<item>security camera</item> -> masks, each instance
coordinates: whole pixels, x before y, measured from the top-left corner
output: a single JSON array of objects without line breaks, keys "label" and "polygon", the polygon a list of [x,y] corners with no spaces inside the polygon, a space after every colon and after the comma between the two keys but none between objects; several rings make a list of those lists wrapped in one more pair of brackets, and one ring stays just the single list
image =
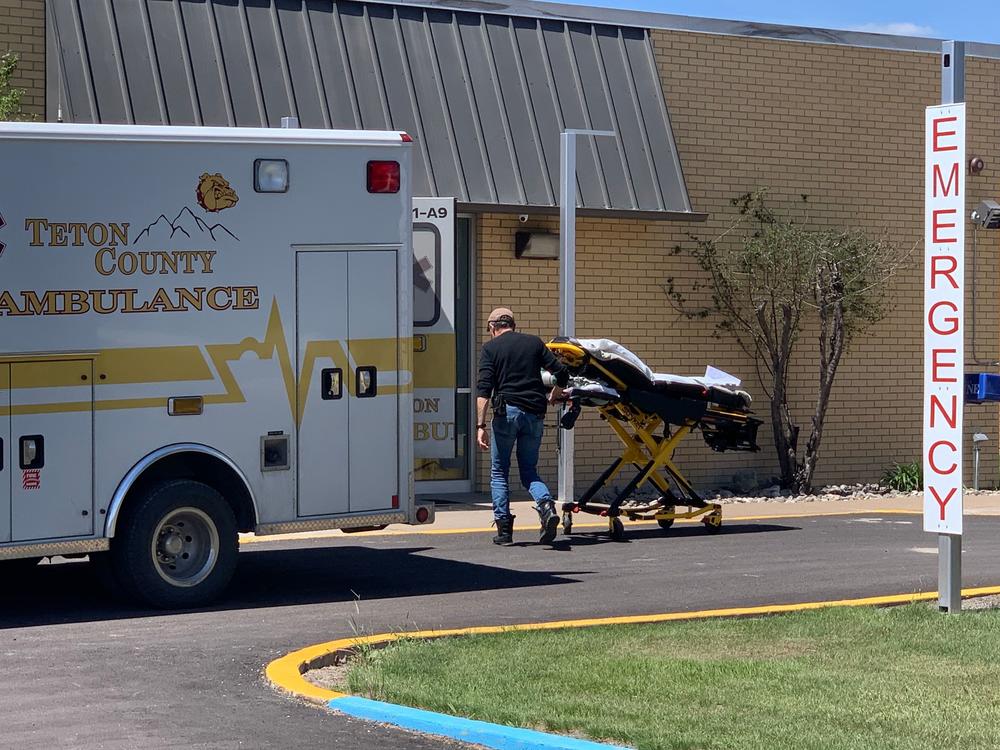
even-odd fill
[{"label": "security camera", "polygon": [[977,175],[982,172],[985,167],[985,161],[981,157],[975,156],[969,160],[969,170],[972,175]]},{"label": "security camera", "polygon": [[520,223],[525,223],[529,220],[529,216],[525,214],[522,214],[518,216],[518,218]]},{"label": "security camera", "polygon": [[972,214],[972,220],[981,227],[987,229],[996,229],[1000,228],[1000,204],[992,200],[985,200],[980,202]]}]

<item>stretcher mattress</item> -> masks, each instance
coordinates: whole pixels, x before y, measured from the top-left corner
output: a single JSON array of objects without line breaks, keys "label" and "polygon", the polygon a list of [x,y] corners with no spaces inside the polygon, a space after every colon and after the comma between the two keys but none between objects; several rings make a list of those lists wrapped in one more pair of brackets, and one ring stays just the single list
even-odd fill
[{"label": "stretcher mattress", "polygon": [[753,401],[747,392],[739,389],[741,380],[709,365],[704,376],[688,376],[655,372],[630,350],[611,339],[556,339],[554,343],[562,342],[577,345],[602,366],[595,368],[590,360],[586,359],[576,367],[571,367],[572,386],[577,396],[596,401],[604,399],[625,398],[636,403],[641,408],[643,403],[651,407],[650,411],[662,411],[662,405],[655,404],[657,396],[713,403],[731,409],[748,412]]}]

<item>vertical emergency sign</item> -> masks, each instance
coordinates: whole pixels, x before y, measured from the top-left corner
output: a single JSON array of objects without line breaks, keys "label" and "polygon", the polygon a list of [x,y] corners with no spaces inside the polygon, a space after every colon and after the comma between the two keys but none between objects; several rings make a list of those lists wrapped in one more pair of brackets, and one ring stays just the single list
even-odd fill
[{"label": "vertical emergency sign", "polygon": [[924,530],[941,534],[962,535],[963,501],[963,417],[965,193],[965,104],[927,107],[925,125],[924,400],[923,417]]}]

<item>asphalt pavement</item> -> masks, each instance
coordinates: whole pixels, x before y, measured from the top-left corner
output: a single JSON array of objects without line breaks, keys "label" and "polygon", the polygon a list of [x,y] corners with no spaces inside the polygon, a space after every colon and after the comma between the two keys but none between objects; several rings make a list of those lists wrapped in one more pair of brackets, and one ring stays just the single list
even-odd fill
[{"label": "asphalt pavement", "polygon": [[[289,748],[322,747],[439,748],[460,746],[350,719],[295,702],[268,688],[261,671],[270,660],[296,648],[353,634],[640,614],[850,598],[935,590],[937,583],[936,538],[922,531],[920,516],[870,511],[850,515],[730,520],[714,535],[697,524],[679,524],[666,533],[653,526],[629,527],[625,541],[612,542],[598,529],[587,529],[548,548],[531,543],[531,531],[518,532],[519,545],[506,549],[489,544],[489,532],[353,536],[247,544],[229,595],[210,610],[168,613],[135,610],[106,598],[85,561],[46,565],[15,575],[0,568],[1,747],[34,748]],[[963,586],[1000,585],[1000,516],[966,518]]]}]

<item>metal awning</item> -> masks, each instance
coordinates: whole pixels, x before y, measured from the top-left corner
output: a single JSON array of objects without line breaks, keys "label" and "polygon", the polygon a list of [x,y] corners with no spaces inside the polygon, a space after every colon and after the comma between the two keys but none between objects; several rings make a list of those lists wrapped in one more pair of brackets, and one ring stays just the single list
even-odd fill
[{"label": "metal awning", "polygon": [[559,134],[563,128],[614,130],[618,139],[582,140],[578,152],[578,204],[584,213],[612,211],[651,218],[704,218],[691,210],[647,28],[382,3],[299,0],[47,0],[47,110],[49,119],[78,122],[279,127],[282,116],[296,115],[303,127],[406,130],[415,137],[415,194],[454,197],[464,206],[489,210],[553,210],[558,204]]}]

